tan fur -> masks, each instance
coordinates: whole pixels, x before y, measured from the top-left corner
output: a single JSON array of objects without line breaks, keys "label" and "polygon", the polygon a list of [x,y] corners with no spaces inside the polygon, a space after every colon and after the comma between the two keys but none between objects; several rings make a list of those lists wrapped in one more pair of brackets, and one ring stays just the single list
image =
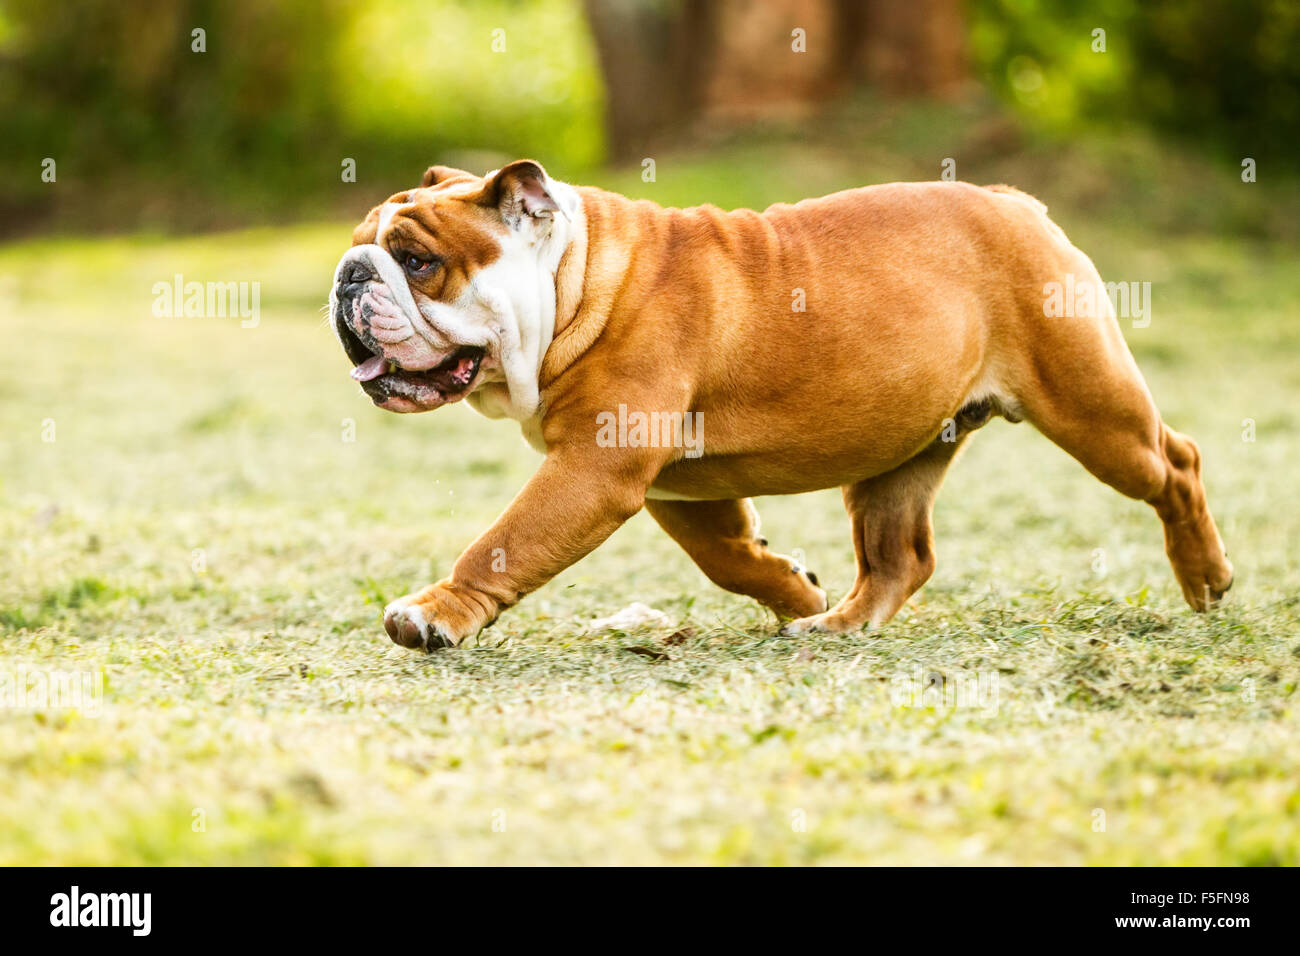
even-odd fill
[{"label": "tan fur", "polygon": [[[442,642],[456,644],[594,548],[643,505],[718,585],[753,596],[782,615],[800,617],[789,630],[844,630],[885,623],[932,573],[934,561],[930,511],[945,470],[966,434],[990,413],[1027,419],[1113,488],[1152,504],[1165,524],[1168,554],[1189,604],[1201,610],[1219,599],[1233,578],[1200,483],[1197,447],[1163,425],[1113,316],[1050,318],[1044,316],[1044,285],[1071,273],[1081,281],[1099,281],[1094,266],[1047,217],[1045,205],[1015,189],[933,182],[870,186],[766,210],[670,209],[595,189],[580,188],[586,231],[573,242],[558,271],[556,332],[540,375],[545,461],[514,502],[461,556],[447,579],[412,597]],[[749,496],[803,492],[841,486],[858,559],[858,580],[829,612],[821,589],[755,537]],[[599,447],[596,416],[622,405],[632,410],[703,413],[703,457],[687,458],[681,448]],[[394,640],[418,646],[417,637],[401,619],[389,622]],[[956,442],[941,437],[948,422],[957,423]],[[791,309],[799,289],[806,298],[806,312]]]}]

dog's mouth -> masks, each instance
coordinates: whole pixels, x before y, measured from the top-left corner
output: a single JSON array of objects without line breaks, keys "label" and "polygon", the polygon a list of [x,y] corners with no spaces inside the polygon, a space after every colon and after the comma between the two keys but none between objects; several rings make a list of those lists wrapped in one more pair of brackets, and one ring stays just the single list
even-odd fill
[{"label": "dog's mouth", "polygon": [[419,370],[404,369],[382,355],[372,355],[354,367],[351,374],[376,405],[398,411],[428,410],[461,399],[473,389],[487,351],[479,346],[461,346],[435,367]]}]

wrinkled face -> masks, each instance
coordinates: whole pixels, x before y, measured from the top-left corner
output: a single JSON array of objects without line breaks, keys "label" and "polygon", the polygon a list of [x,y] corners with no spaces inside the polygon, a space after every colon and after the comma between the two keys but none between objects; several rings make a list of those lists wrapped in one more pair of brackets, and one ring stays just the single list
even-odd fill
[{"label": "wrinkled face", "polygon": [[397,194],[372,210],[353,233],[353,246],[338,262],[330,295],[331,320],[353,368],[351,374],[378,407],[397,412],[427,411],[484,390],[492,392],[500,413],[525,418],[537,410],[537,373],[555,327],[555,272],[568,241],[577,199],[571,188],[549,179],[538,164],[520,160],[485,178],[442,167],[431,167],[420,187]]}]

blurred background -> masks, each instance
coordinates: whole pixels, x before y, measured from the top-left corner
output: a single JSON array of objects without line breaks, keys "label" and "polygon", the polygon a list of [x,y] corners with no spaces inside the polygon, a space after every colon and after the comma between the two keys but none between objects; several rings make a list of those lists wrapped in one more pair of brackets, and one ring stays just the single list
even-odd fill
[{"label": "blurred background", "polygon": [[[0,22],[0,228],[6,236],[43,232],[212,230],[276,220],[357,215],[435,160],[483,171],[503,158],[532,155],[560,178],[637,189],[646,156],[724,154],[737,173],[720,181],[706,170],[707,192],[690,189],[681,163],[669,200],[757,203],[888,178],[938,178],[944,157],[956,158],[958,179],[1000,174],[1026,188],[1062,191],[1082,203],[1130,209],[1166,226],[1227,228],[1267,236],[1294,235],[1295,208],[1270,199],[1208,208],[1178,172],[1205,160],[1234,180],[1244,157],[1257,160],[1260,179],[1273,183],[1293,171],[1300,130],[1300,5],[1288,0],[727,0],[394,0],[372,3],[341,0],[2,0]],[[803,180],[750,184],[746,173],[771,169],[766,147],[806,150]],[[46,157],[57,162],[57,189],[41,176]],[[355,160],[355,183],[341,175],[345,158]]]}]

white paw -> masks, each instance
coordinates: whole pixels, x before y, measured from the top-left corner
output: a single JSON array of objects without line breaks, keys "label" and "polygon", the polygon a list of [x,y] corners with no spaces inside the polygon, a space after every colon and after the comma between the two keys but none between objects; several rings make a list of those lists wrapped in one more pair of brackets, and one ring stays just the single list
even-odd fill
[{"label": "white paw", "polygon": [[423,608],[420,604],[413,603],[413,597],[407,596],[391,602],[384,610],[384,626],[391,640],[399,645],[417,650],[427,651],[437,648],[454,646],[453,642],[434,624],[426,620]]}]

